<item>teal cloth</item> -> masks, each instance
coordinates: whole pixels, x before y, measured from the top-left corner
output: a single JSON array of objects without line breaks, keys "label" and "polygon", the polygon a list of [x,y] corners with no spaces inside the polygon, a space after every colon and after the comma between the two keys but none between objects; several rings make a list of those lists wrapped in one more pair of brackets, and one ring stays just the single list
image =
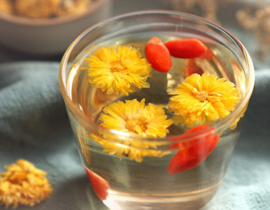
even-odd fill
[{"label": "teal cloth", "polygon": [[[54,189],[49,199],[33,207],[19,207],[18,210],[79,210],[92,209],[103,210],[107,209],[95,196],[86,175],[77,150],[58,85],[58,73],[59,63],[39,62],[21,62],[17,63],[0,65],[0,172],[4,170],[4,166],[13,163],[18,159],[22,158],[32,162],[39,168],[48,172],[48,177]],[[230,165],[222,185],[214,199],[203,209],[207,210],[270,210],[270,127],[270,115],[269,111],[270,97],[269,93],[270,87],[270,69],[256,71],[256,83],[253,95],[243,123],[243,128]],[[1,205],[0,209],[5,209]]]}]

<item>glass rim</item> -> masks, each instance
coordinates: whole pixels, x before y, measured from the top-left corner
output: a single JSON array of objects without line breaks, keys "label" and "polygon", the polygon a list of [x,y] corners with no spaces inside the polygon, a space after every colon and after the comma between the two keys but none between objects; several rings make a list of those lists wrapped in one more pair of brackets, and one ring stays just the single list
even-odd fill
[{"label": "glass rim", "polygon": [[[102,130],[110,133],[114,135],[119,135],[126,138],[153,141],[159,140],[174,144],[177,142],[181,142],[188,141],[194,138],[195,133],[197,138],[202,136],[209,135],[213,130],[222,130],[228,127],[240,117],[248,103],[254,88],[255,80],[255,73],[253,63],[250,56],[248,52],[241,42],[230,32],[221,26],[217,24],[198,16],[189,13],[167,10],[155,10],[143,10],[130,12],[118,15],[102,21],[92,26],[87,29],[76,38],[71,44],[63,55],[59,69],[59,84],[62,95],[66,104],[71,107],[74,113],[79,119],[83,121],[85,125],[90,124],[91,129],[98,130]],[[194,20],[202,22],[207,25],[217,29],[236,44],[241,51],[245,60],[247,66],[248,72],[246,79],[246,84],[247,90],[238,103],[238,106],[226,117],[222,119],[213,125],[209,125],[209,127],[189,134],[184,134],[169,136],[162,137],[158,138],[150,137],[142,137],[135,134],[128,133],[120,131],[113,129],[109,129],[104,127],[97,123],[93,120],[85,117],[83,113],[76,107],[69,97],[66,90],[66,83],[64,80],[64,72],[67,67],[67,63],[68,59],[72,52],[74,48],[84,37],[84,36],[97,28],[102,25],[105,25],[111,22],[128,17],[140,15],[146,15],[148,14],[173,15],[182,16]],[[170,137],[171,138],[176,138],[179,137],[179,141],[171,141]]]}]

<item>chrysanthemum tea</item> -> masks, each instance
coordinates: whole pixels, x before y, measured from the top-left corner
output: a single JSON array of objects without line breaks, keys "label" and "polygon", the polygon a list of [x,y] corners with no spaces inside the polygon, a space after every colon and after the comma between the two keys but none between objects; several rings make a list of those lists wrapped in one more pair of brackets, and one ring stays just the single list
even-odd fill
[{"label": "chrysanthemum tea", "polygon": [[[119,17],[127,27],[109,34],[85,44],[83,50],[73,58],[66,77],[65,90],[68,114],[91,185],[99,198],[111,209],[198,209],[205,205],[214,195],[223,179],[240,132],[240,121],[245,112],[250,94],[250,71],[247,67],[251,62],[248,57],[238,55],[239,51],[232,41],[223,39],[222,31],[214,31],[214,36],[189,29],[192,24],[211,24],[194,17],[184,16],[188,20],[183,20],[181,28],[174,18],[180,18],[183,14],[175,12],[175,16],[170,16],[170,12],[154,12],[150,15],[146,12]],[[136,22],[133,27],[129,27],[130,21],[137,18],[142,21],[149,16],[153,17],[153,24]],[[159,22],[161,17],[164,22],[168,21],[169,26]]]}]

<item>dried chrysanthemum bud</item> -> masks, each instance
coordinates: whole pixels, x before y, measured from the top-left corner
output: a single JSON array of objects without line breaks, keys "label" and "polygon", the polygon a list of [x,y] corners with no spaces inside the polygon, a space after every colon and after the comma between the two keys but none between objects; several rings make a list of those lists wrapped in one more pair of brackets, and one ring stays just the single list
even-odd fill
[{"label": "dried chrysanthemum bud", "polygon": [[12,12],[13,8],[12,10],[12,4],[10,0],[0,0],[0,12],[2,12],[8,14],[12,14],[13,10]]},{"label": "dried chrysanthemum bud", "polygon": [[26,205],[33,206],[38,203],[48,198],[51,193],[53,189],[49,182],[49,180],[45,177],[47,173],[46,172],[36,168],[33,164],[25,160],[20,159],[14,164],[12,164],[6,167],[7,171],[0,174],[0,205],[5,205],[6,208],[10,206],[15,208],[19,205]]},{"label": "dried chrysanthemum bud", "polygon": [[78,13],[82,13],[87,10],[92,0],[11,0],[0,0],[0,12],[23,17],[36,19],[49,18],[56,17]]},{"label": "dried chrysanthemum bud", "polygon": [[56,12],[56,16],[61,16],[70,14],[81,13],[85,11],[88,7],[88,6],[91,1],[92,0],[61,0],[61,1],[58,7]]},{"label": "dried chrysanthemum bud", "polygon": [[60,2],[60,0],[16,0],[14,5],[16,10],[17,11],[19,16],[27,17],[32,18],[48,18],[53,16],[57,9],[58,5]]}]

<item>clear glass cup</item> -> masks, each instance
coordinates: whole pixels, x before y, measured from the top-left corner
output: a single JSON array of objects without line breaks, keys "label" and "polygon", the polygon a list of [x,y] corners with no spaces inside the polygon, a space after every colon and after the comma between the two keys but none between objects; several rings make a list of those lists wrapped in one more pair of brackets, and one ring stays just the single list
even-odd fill
[{"label": "clear glass cup", "polygon": [[[215,194],[223,180],[239,135],[241,123],[254,87],[254,73],[253,64],[247,51],[237,38],[220,26],[193,15],[171,11],[152,10],[154,11],[139,11],[117,16],[99,23],[86,30],[70,45],[64,55],[60,66],[59,77],[60,88],[65,102],[72,129],[77,143],[79,152],[91,184],[98,197],[111,209],[199,209],[208,203]],[[152,76],[148,78],[150,88],[137,89],[127,96],[116,93],[108,94],[99,88],[90,85],[87,70],[83,69],[87,64],[84,60],[95,50],[104,46],[128,45],[140,49],[143,54],[145,45],[153,36],[160,37],[163,42],[174,39],[196,38],[202,41],[211,51],[211,57],[193,59],[206,73],[216,75],[234,83],[239,90],[241,99],[229,116],[214,123],[210,127],[188,134],[182,134],[189,128],[178,125],[172,125],[169,129],[170,133],[166,137],[158,138],[140,137],[133,134],[102,127],[99,123],[98,118],[104,107],[118,100],[122,101],[136,99],[140,101],[145,97],[146,103],[150,103],[162,105],[169,119],[172,115],[168,110],[169,92],[186,79],[185,71],[188,59],[182,59],[172,58],[173,65],[169,72],[163,73],[152,70]],[[213,151],[196,164],[192,167],[175,174],[167,172],[170,162],[180,150],[175,145],[197,146],[197,150],[204,151],[204,143],[214,132],[220,138]],[[117,152],[105,151],[108,144],[112,147],[128,149],[126,153],[117,156]],[[130,154],[135,151],[141,155],[146,154],[140,162],[130,158]],[[103,140],[97,142],[98,138]]]}]

